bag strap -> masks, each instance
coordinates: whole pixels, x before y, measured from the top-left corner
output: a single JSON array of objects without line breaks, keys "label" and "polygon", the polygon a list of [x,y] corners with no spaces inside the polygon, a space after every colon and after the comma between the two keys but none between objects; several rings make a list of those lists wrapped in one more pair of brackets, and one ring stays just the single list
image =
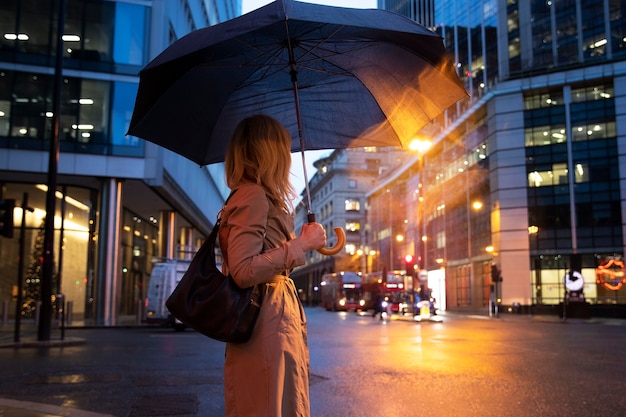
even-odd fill
[{"label": "bag strap", "polygon": [[[219,234],[219,229],[221,222],[221,216],[228,202],[238,189],[236,188],[231,191],[229,195],[225,201],[222,207],[218,212],[216,217],[216,221],[212,231],[208,239],[211,241],[211,249],[215,254],[215,243],[218,238]],[[222,250],[222,257],[224,261],[228,264],[227,257],[227,251]],[[215,256],[213,256],[213,262],[215,265]]]},{"label": "bag strap", "polygon": [[216,216],[216,225],[220,223],[221,221],[221,215],[231,197],[236,193],[237,189],[238,188],[236,188],[232,190],[227,198],[224,202],[223,206],[222,207],[218,212]]}]

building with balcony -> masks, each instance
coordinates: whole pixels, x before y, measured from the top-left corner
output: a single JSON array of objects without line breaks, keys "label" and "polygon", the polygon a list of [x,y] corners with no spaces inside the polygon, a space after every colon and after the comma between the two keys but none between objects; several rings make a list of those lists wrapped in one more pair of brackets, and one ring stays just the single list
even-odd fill
[{"label": "building with balcony", "polygon": [[[64,15],[62,72],[55,71],[55,63],[60,0],[3,0],[0,4],[0,199],[16,200],[14,238],[0,237],[0,298],[8,308],[8,317],[35,318],[40,299],[42,244],[54,117],[53,108],[54,87],[61,75],[62,94],[59,115],[59,151],[54,224],[54,271],[52,279],[52,294],[64,294],[66,301],[71,302],[74,321],[94,325],[114,325],[141,318],[152,263],[155,258],[189,257],[207,234],[227,192],[220,166],[201,167],[162,148],[126,134],[137,90],[139,70],[168,45],[190,31],[235,17],[241,13],[241,1],[233,0],[67,0]],[[23,288],[23,304],[15,309],[19,285]],[[19,262],[20,240],[25,246],[23,261]],[[16,282],[22,271],[23,283]]]}]

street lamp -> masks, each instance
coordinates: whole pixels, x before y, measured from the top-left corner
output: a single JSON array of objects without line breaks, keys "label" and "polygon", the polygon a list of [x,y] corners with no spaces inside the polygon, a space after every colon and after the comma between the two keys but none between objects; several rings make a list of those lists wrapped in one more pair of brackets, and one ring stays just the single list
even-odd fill
[{"label": "street lamp", "polygon": [[[427,250],[426,246],[427,242],[426,227],[426,219],[424,195],[425,190],[424,185],[424,156],[428,150],[432,147],[432,141],[424,139],[414,139],[409,145],[409,149],[418,153],[419,162],[418,166],[419,180],[417,193],[419,193],[418,198],[418,218],[420,218],[421,230],[421,234],[420,255],[421,253],[420,265],[425,271],[427,267]],[[417,232],[420,229],[416,229]]]},{"label": "street lamp", "polygon": [[376,255],[377,251],[369,249],[366,245],[365,248],[359,248],[356,252],[356,253],[360,258],[360,259],[364,260],[364,272],[367,273],[369,272],[370,258]]},{"label": "street lamp", "polygon": [[467,181],[466,186],[467,208],[467,252],[469,268],[468,273],[470,282],[472,282],[474,278],[474,266],[472,256],[472,222],[471,215],[472,211],[478,211],[482,209],[483,205],[482,201],[476,200],[470,203],[469,188],[469,179],[467,176],[468,169],[466,167],[466,177]]},{"label": "street lamp", "polygon": [[418,152],[421,155],[425,153],[432,145],[432,143],[430,140],[422,139],[413,139],[409,144],[408,148],[412,151]]}]

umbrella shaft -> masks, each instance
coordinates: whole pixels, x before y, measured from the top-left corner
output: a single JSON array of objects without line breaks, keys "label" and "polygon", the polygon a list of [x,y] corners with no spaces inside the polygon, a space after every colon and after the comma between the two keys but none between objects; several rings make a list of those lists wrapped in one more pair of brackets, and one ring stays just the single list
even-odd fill
[{"label": "umbrella shaft", "polygon": [[[290,73],[293,89],[294,98],[299,140],[302,158],[304,181],[305,179],[306,206],[309,216],[313,215],[311,205],[311,200],[308,177],[306,167],[305,148],[303,136],[303,130],[300,107],[299,95],[298,91],[297,72],[294,54],[293,53],[293,47],[289,36],[287,37],[290,68]],[[289,29],[287,25],[287,33]]]}]

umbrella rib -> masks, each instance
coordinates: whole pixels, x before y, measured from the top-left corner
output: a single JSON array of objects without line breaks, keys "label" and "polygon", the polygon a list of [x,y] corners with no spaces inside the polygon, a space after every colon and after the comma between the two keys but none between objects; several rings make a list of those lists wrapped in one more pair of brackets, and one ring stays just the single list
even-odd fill
[{"label": "umbrella rib", "polygon": [[[313,58],[305,61],[299,60],[296,61],[296,67],[300,70],[304,70],[326,74],[331,74],[349,77],[352,76],[350,72],[328,61],[328,57],[341,54],[340,52],[330,51],[333,53],[323,56],[314,54]],[[260,56],[244,64],[240,64],[241,67],[248,67],[263,68],[263,72],[241,84],[242,87],[256,83],[258,81],[278,73],[282,70],[289,68],[289,64],[278,56],[274,56],[267,53],[263,54],[276,62],[265,62],[261,65],[257,64],[261,57]],[[328,68],[324,68],[320,65],[313,65],[317,62],[323,61],[334,66],[337,71],[332,71]]]},{"label": "umbrella rib", "polygon": [[[297,47],[305,52],[296,59],[296,67],[307,70],[322,73],[333,73],[336,75],[341,75],[350,76],[350,72],[342,69],[334,64],[331,64],[340,71],[330,71],[319,65],[310,65],[322,61],[330,63],[327,58],[340,55],[344,53],[333,48],[324,48],[324,44],[340,31],[343,26],[337,28],[330,34],[322,38],[313,38],[297,41]],[[285,44],[268,44],[272,48],[267,48],[262,45],[254,44],[245,41],[239,38],[238,41],[243,45],[251,50],[259,51],[259,55],[247,62],[239,65],[246,67],[261,67],[265,68],[262,74],[250,82],[242,84],[244,86],[250,84],[274,74],[285,68],[289,67],[289,61],[281,57],[281,52],[286,50]],[[274,63],[264,61],[263,65],[259,65],[259,61],[265,57],[269,57]],[[360,48],[349,48],[353,51],[367,48],[367,44],[364,43]],[[307,34],[315,31],[312,28]],[[323,50],[324,54],[316,53]],[[305,47],[309,44],[313,44],[308,48]],[[270,71],[273,67],[277,71]]]}]

